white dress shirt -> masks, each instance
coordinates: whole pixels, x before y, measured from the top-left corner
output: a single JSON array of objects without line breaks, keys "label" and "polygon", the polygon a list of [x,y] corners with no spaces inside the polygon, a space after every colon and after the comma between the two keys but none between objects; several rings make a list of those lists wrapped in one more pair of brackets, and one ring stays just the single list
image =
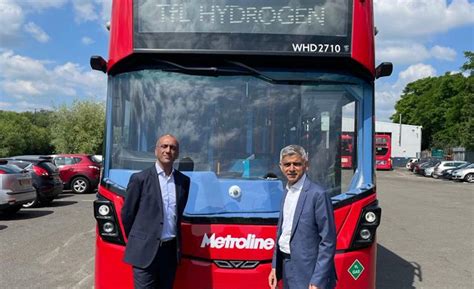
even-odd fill
[{"label": "white dress shirt", "polygon": [[302,190],[303,185],[306,178],[306,173],[296,183],[289,187],[287,183],[286,188],[288,192],[284,201],[283,213],[283,217],[282,232],[278,241],[279,246],[281,251],[288,254],[291,254],[290,245],[291,234],[294,216],[299,197]]},{"label": "white dress shirt", "polygon": [[176,200],[176,188],[173,174],[174,168],[169,176],[167,176],[161,167],[155,162],[156,171],[157,170],[163,203],[163,228],[161,236],[161,240],[165,241],[176,237],[177,227]]}]

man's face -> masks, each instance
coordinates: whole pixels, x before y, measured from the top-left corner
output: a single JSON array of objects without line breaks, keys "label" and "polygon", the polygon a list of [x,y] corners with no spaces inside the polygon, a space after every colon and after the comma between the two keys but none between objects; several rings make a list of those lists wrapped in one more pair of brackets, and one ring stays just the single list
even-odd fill
[{"label": "man's face", "polygon": [[178,158],[179,152],[179,148],[177,140],[171,136],[162,136],[158,141],[155,150],[155,155],[159,163],[161,163],[163,167],[172,166],[174,161]]},{"label": "man's face", "polygon": [[282,172],[286,177],[290,186],[294,184],[301,179],[307,168],[307,164],[301,156],[297,154],[291,155],[284,156],[280,163],[280,167]]}]

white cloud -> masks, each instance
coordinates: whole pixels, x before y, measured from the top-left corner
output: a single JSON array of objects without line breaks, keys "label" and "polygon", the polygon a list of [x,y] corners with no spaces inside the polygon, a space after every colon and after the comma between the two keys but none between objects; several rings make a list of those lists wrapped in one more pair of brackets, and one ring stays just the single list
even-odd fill
[{"label": "white cloud", "polygon": [[454,0],[449,4],[444,0],[374,0],[375,22],[380,32],[377,37],[382,39],[395,37],[400,38],[409,38],[424,37],[438,33],[447,31],[454,28],[474,23],[474,3],[471,3],[467,0]]},{"label": "white cloud", "polygon": [[89,37],[83,37],[82,36],[81,41],[84,45],[90,45],[94,43],[95,41]]},{"label": "white cloud", "polygon": [[411,42],[405,42],[387,41],[378,43],[376,56],[379,61],[389,61],[393,63],[400,64],[407,64],[419,62],[423,61],[430,57],[430,53],[428,49],[423,45],[419,43]]},{"label": "white cloud", "polygon": [[2,99],[11,98],[18,99],[33,103],[40,102],[39,99],[64,101],[65,97],[105,99],[106,93],[106,81],[105,74],[85,68],[77,64],[69,62],[61,65],[54,65],[49,61],[42,61],[15,54],[11,51],[6,51],[0,54],[0,69],[2,73],[0,76],[0,96]]},{"label": "white cloud", "polygon": [[44,43],[48,42],[50,37],[49,36],[43,29],[34,23],[32,22],[28,22],[24,27],[25,31],[26,31],[32,35],[38,42]]},{"label": "white cloud", "polygon": [[75,13],[75,18],[76,22],[80,23],[82,22],[93,21],[99,19],[99,13],[94,0],[73,0],[73,6]]},{"label": "white cloud", "polygon": [[25,9],[31,9],[36,11],[40,11],[45,9],[62,7],[65,3],[69,1],[70,0],[21,0],[20,3],[22,3],[23,7],[25,7]]},{"label": "white cloud", "polygon": [[428,48],[424,45],[420,43],[412,41],[383,41],[378,43],[377,48],[377,56],[376,54],[377,61],[390,61],[393,63],[398,65],[403,64],[410,64],[422,62],[428,59],[433,58],[446,61],[453,61],[456,57],[457,54],[455,50],[449,47],[445,47],[437,45],[430,48]]},{"label": "white cloud", "polygon": [[18,4],[11,0],[2,0],[0,3],[0,37],[2,44],[2,46],[6,44],[3,42],[5,42],[16,36],[21,28],[22,24],[24,20],[24,13],[22,9]]},{"label": "white cloud", "polygon": [[399,72],[398,79],[394,84],[376,82],[375,103],[378,120],[385,121],[389,120],[389,118],[395,111],[394,107],[396,102],[399,100],[403,90],[407,84],[423,78],[436,76],[437,74],[436,70],[431,65],[427,65],[422,63],[418,63],[408,67],[406,70]]},{"label": "white cloud", "polygon": [[434,76],[436,76],[436,71],[431,65],[427,65],[422,63],[417,63],[419,64],[412,65],[410,66],[405,70],[399,73],[399,77],[397,83],[398,87],[402,89],[409,83],[417,80],[423,78]]},{"label": "white cloud", "polygon": [[441,60],[453,61],[456,57],[457,54],[455,50],[451,48],[447,47],[444,47],[436,45],[430,51],[433,56],[434,57]]}]

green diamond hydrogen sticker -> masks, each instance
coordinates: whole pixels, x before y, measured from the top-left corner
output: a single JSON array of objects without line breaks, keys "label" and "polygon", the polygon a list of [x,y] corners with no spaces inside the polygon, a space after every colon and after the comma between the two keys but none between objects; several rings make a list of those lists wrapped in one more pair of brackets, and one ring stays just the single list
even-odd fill
[{"label": "green diamond hydrogen sticker", "polygon": [[353,263],[349,268],[348,270],[349,274],[353,277],[354,280],[357,280],[361,275],[364,270],[364,268],[360,262],[356,259]]}]

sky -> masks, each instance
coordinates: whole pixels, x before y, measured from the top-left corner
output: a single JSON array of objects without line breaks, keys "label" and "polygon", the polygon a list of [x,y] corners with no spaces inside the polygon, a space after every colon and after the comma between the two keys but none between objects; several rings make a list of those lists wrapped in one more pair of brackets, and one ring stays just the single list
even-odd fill
[{"label": "sky", "polygon": [[[90,55],[100,55],[107,59],[109,35],[105,25],[110,18],[111,0],[0,0],[0,109],[20,112],[54,108],[64,104],[69,105],[76,100],[106,101],[106,75],[101,72],[91,70],[89,63]],[[386,61],[393,62],[394,70],[390,77],[381,78],[376,81],[375,102],[377,120],[387,121],[394,112],[394,105],[399,98],[406,84],[422,78],[460,72],[460,68],[466,61],[463,51],[474,51],[474,0],[373,0],[376,26],[378,31],[376,38],[376,64]]]}]

